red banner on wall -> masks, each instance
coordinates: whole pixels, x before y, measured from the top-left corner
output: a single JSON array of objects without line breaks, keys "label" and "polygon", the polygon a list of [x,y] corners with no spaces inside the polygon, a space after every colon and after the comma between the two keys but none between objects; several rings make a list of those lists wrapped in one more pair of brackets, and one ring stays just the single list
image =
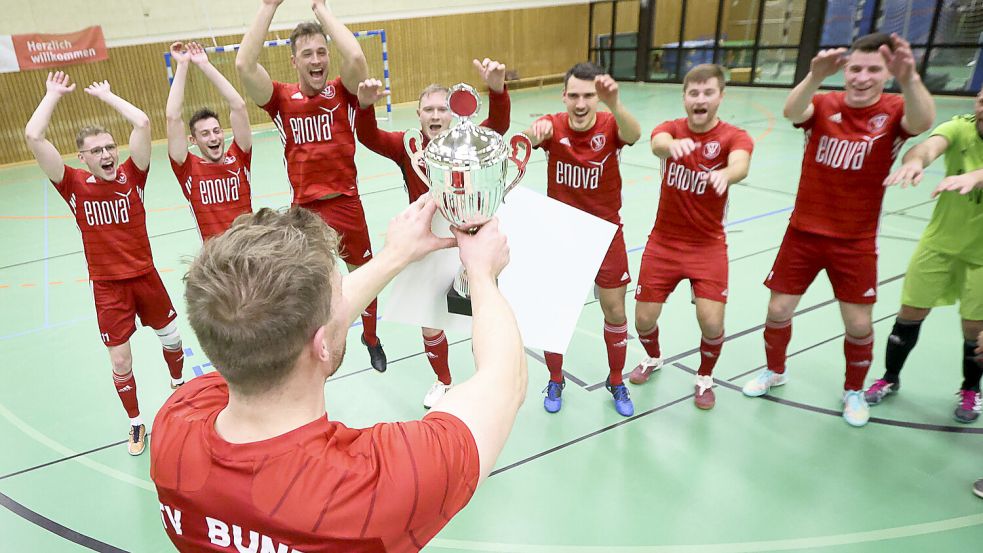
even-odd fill
[{"label": "red banner on wall", "polygon": [[68,65],[108,60],[108,54],[101,26],[92,26],[76,32],[59,34],[23,34],[0,37],[0,42],[7,42],[12,47],[12,51],[3,52],[4,48],[0,45],[0,58],[4,54],[15,59],[3,60],[8,63],[0,63],[0,70],[12,71],[62,67]]}]

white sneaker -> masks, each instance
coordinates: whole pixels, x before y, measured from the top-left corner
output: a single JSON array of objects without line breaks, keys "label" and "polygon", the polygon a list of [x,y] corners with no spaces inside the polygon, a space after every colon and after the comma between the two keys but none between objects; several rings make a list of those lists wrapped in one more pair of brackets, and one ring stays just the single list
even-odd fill
[{"label": "white sneaker", "polygon": [[423,406],[427,409],[432,408],[445,394],[451,387],[450,385],[446,385],[438,380],[432,386],[426,394],[423,400]]},{"label": "white sneaker", "polygon": [[857,427],[861,427],[867,424],[869,420],[870,412],[869,406],[864,396],[863,391],[850,390],[844,392],[843,399],[844,407],[842,415],[845,421],[852,426]]},{"label": "white sneaker", "polygon": [[743,386],[742,390],[745,395],[751,397],[758,397],[767,393],[771,387],[783,385],[787,382],[787,376],[783,373],[779,374],[765,368],[755,379],[748,382]]}]

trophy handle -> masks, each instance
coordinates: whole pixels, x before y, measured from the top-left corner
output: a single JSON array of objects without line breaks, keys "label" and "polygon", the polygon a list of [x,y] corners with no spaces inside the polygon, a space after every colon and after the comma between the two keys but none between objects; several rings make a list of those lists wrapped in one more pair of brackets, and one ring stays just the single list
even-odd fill
[{"label": "trophy handle", "polygon": [[[511,151],[508,159],[516,165],[518,172],[514,179],[505,190],[505,194],[511,191],[518,183],[523,178],[527,164],[531,155],[532,145],[530,139],[525,135],[520,133],[513,136],[510,140]],[[520,149],[523,150],[523,156],[519,158]]]},{"label": "trophy handle", "polygon": [[420,165],[424,157],[423,140],[423,136],[420,130],[416,129],[410,129],[405,132],[403,136],[403,141],[404,147],[411,161],[411,165],[416,174],[429,189],[431,187],[430,182],[428,177]]}]

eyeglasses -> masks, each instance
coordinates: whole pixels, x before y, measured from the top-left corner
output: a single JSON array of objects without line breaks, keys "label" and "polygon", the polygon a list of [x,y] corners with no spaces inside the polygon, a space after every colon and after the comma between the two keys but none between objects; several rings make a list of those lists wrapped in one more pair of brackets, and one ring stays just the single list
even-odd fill
[{"label": "eyeglasses", "polygon": [[105,151],[111,154],[117,150],[117,144],[108,144],[110,145],[96,147],[86,150],[80,150],[80,152],[86,152],[96,156],[100,156]]}]

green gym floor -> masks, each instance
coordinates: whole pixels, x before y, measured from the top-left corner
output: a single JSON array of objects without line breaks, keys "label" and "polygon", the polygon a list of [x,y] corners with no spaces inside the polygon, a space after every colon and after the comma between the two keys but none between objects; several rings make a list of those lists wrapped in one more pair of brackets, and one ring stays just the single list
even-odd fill
[{"label": "green gym floor", "polygon": [[[720,117],[747,130],[757,140],[749,177],[731,190],[728,218],[731,292],[726,320],[727,340],[715,371],[717,403],[713,411],[698,411],[692,400],[699,333],[686,285],[678,287],[661,318],[661,344],[668,364],[645,385],[631,387],[636,416],[619,417],[603,384],[607,368],[599,304],[588,297],[564,364],[569,375],[562,412],[550,416],[541,407],[547,372],[538,351],[530,351],[528,396],[495,471],[465,509],[429,544],[428,551],[572,552],[938,552],[979,550],[983,541],[983,501],[971,494],[971,483],[983,474],[983,423],[962,426],[951,417],[961,376],[961,335],[955,307],[935,310],[905,368],[903,391],[872,410],[871,424],[859,430],[848,426],[839,416],[843,370],[842,323],[827,279],[822,274],[804,297],[794,321],[788,384],[764,399],[746,399],[738,388],[765,364],[761,330],[768,294],[761,282],[773,263],[794,200],[804,138],[779,115],[787,90],[728,87]],[[98,334],[79,236],[69,210],[35,165],[0,169],[0,347],[3,362],[0,413],[0,552],[170,551],[149,472],[149,454],[131,458],[126,452],[127,419],[111,384],[110,365]],[[420,329],[381,321],[378,329],[390,361],[384,375],[371,370],[355,326],[345,362],[325,387],[329,416],[353,426],[422,417],[422,397],[435,379],[421,347]],[[212,370],[183,315],[184,262],[200,248],[193,220],[167,163],[165,144],[156,144],[147,191],[148,225],[157,266],[181,316],[188,376]],[[657,209],[660,165],[647,148],[647,135],[656,124],[682,115],[680,86],[622,84],[623,101],[642,122],[644,139],[622,153],[625,234],[634,277]],[[880,229],[879,300],[875,307],[875,360],[868,383],[882,372],[883,347],[897,309],[906,265],[934,205],[929,194],[943,171],[937,162],[920,188],[888,191]],[[387,220],[407,203],[395,164],[359,147],[360,188],[375,248],[381,247]],[[286,205],[289,199],[278,137],[267,127],[256,132],[253,161],[254,208]],[[144,328],[133,337],[134,362],[143,414],[148,423],[170,391],[158,339]],[[539,114],[563,110],[558,86],[513,92],[512,133],[522,130]],[[474,372],[468,335],[449,335],[451,371],[458,382]],[[938,122],[972,109],[971,99],[938,97]],[[536,152],[523,185],[545,193],[544,154]],[[412,106],[397,106],[390,129],[415,126]],[[627,371],[645,354],[635,339],[630,342]],[[630,285],[627,312],[634,317]]]}]

